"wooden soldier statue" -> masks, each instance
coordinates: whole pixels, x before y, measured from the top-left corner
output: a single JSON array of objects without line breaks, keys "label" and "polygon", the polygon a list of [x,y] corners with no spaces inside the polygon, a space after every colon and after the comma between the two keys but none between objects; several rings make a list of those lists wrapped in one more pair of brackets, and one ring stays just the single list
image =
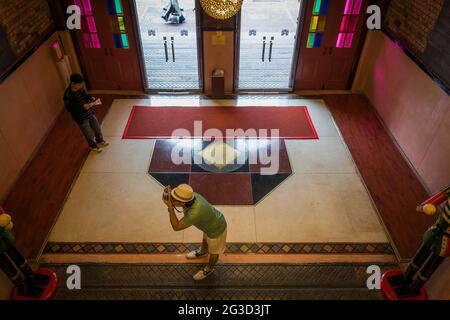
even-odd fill
[{"label": "wooden soldier statue", "polygon": [[388,299],[426,299],[426,294],[424,285],[446,258],[450,256],[450,186],[448,186],[440,192],[426,200],[417,207],[417,211],[429,215],[434,215],[437,211],[438,205],[443,205],[440,216],[435,225],[428,229],[423,238],[423,243],[412,260],[409,264],[404,274],[395,270],[390,270],[383,275],[382,284],[382,289]]}]

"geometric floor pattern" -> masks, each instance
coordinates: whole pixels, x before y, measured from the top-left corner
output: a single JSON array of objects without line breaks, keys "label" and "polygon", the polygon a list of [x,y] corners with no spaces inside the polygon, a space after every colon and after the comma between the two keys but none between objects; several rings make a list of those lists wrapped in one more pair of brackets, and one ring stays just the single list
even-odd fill
[{"label": "geometric floor pattern", "polygon": [[[232,254],[333,254],[395,254],[389,243],[285,243],[227,243],[225,253]],[[46,254],[184,254],[198,248],[199,243],[53,243],[49,242],[46,246],[43,253]]]},{"label": "geometric floor pattern", "polygon": [[211,141],[203,141],[199,139],[174,139],[156,140],[148,173],[163,186],[169,185],[173,188],[183,183],[190,184],[196,192],[203,195],[212,205],[252,205],[256,204],[291,175],[292,171],[284,139],[238,139],[218,139]]},{"label": "geometric floor pattern", "polygon": [[[175,300],[218,299],[237,300],[246,299],[274,300],[303,299],[313,300],[324,299],[347,300],[381,300],[382,296],[379,290],[367,290],[366,283],[368,276],[366,272],[368,264],[302,265],[246,264],[235,264],[217,265],[214,273],[208,278],[199,283],[193,282],[192,275],[204,266],[195,264],[184,265],[162,264],[138,265],[79,265],[82,273],[81,284],[81,290],[68,290],[64,280],[68,276],[66,272],[68,265],[64,264],[41,265],[53,269],[61,280],[55,299],[60,300],[69,299],[78,300],[97,299],[104,300],[109,299],[116,300],[153,299]],[[394,265],[380,265],[382,272],[388,269],[399,267]]]}]

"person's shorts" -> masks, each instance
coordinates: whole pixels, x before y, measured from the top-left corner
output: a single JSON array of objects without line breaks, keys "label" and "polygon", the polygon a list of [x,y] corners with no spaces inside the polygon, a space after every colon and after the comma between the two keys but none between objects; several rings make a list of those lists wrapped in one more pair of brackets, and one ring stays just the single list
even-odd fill
[{"label": "person's shorts", "polygon": [[227,229],[225,229],[223,233],[217,238],[209,238],[204,232],[203,238],[206,239],[208,246],[208,250],[209,254],[221,254],[225,252],[226,246]]}]

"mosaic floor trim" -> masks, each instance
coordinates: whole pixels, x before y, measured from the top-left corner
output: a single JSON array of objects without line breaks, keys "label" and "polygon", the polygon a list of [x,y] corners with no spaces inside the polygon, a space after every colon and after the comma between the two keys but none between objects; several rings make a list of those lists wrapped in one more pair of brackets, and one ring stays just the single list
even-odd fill
[{"label": "mosaic floor trim", "polygon": [[[225,253],[234,254],[394,254],[394,250],[389,243],[228,243],[226,249]],[[46,254],[183,254],[198,248],[199,243],[61,243],[51,242],[46,245],[43,253]]]}]

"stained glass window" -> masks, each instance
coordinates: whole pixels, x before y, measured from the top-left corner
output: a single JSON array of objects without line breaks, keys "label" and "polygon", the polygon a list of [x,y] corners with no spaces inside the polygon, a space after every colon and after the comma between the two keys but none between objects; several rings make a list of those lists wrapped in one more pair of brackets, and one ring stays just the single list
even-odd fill
[{"label": "stained glass window", "polygon": [[340,30],[337,40],[336,45],[337,48],[351,48],[353,43],[354,34],[357,26],[358,20],[362,5],[362,0],[346,0],[346,4],[344,9],[344,13],[341,21]]},{"label": "stained glass window", "polygon": [[116,47],[118,48],[129,49],[129,44],[124,15],[122,3],[122,0],[108,0],[108,6],[109,14],[113,17],[117,23],[116,32],[113,33],[113,36]]},{"label": "stained glass window", "polygon": [[320,48],[321,46],[326,23],[326,18],[331,0],[315,0],[313,6],[313,10],[310,23],[308,39],[306,44],[307,48]]},{"label": "stained glass window", "polygon": [[91,0],[74,0],[74,4],[78,6],[80,9],[82,17],[82,35],[83,43],[85,48],[92,48],[96,49],[101,48],[101,45],[96,26],[95,19],[93,15]]}]

